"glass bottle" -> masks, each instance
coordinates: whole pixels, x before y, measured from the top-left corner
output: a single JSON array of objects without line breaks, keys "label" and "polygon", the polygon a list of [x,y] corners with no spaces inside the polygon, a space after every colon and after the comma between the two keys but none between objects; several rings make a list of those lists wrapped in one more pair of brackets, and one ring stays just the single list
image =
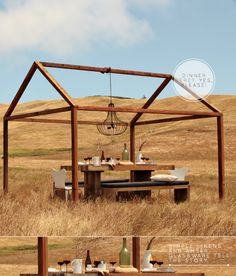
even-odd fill
[{"label": "glass bottle", "polygon": [[101,162],[104,163],[105,162],[105,158],[104,151],[102,151],[101,158]]},{"label": "glass bottle", "polygon": [[130,254],[128,250],[126,242],[127,242],[126,238],[123,238],[123,245],[121,250],[119,254],[119,262],[120,266],[129,266],[130,264]]},{"label": "glass bottle", "polygon": [[91,251],[87,250],[87,254],[85,262],[85,268],[86,268],[88,264],[92,264],[90,256],[90,252]]},{"label": "glass bottle", "polygon": [[126,142],[124,145],[124,148],[122,154],[122,160],[129,160],[129,153]]}]

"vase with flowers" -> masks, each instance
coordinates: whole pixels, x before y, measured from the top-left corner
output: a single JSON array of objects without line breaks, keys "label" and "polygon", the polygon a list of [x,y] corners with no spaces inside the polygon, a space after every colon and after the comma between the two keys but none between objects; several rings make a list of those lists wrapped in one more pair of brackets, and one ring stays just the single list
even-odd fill
[{"label": "vase with flowers", "polygon": [[153,264],[150,263],[152,256],[152,252],[151,247],[152,243],[155,238],[156,237],[152,237],[148,242],[146,249],[144,253],[143,265],[143,269],[151,269],[153,268]]},{"label": "vase with flowers", "polygon": [[145,143],[146,144],[147,141],[146,140],[142,143],[140,144],[142,145],[140,145],[136,159],[137,164],[138,163],[142,163],[143,162],[142,157],[143,157],[142,150],[143,147]]}]

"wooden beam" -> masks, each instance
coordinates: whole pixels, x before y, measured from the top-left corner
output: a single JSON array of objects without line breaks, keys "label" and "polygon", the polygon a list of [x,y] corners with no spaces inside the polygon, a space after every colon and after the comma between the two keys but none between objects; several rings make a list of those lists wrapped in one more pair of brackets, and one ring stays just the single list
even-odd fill
[{"label": "wooden beam", "polygon": [[178,121],[190,120],[197,119],[208,118],[212,118],[212,116],[205,116],[195,115],[191,115],[189,116],[184,116],[171,118],[167,118],[152,120],[144,121],[140,121],[135,124],[136,126],[139,125],[146,125],[151,124],[162,123]]},{"label": "wooden beam", "polygon": [[[147,109],[153,102],[158,96],[162,91],[168,84],[170,82],[171,78],[168,78],[164,80],[161,84],[156,90],[153,94],[143,106],[142,108],[145,109]],[[143,113],[137,113],[131,121],[131,125],[135,124],[140,117],[141,117]]]},{"label": "wooden beam", "polygon": [[[16,119],[12,121],[23,122],[27,122],[34,123],[32,122],[40,123],[44,123],[67,124],[71,124],[71,122],[70,120],[54,119],[47,119],[29,118],[25,118],[21,119]],[[97,125],[102,123],[103,122],[93,121],[77,120],[78,124],[83,125]],[[107,124],[109,124],[108,122]],[[119,125],[118,123],[117,125]]]},{"label": "wooden beam", "polygon": [[3,120],[3,188],[4,194],[7,194],[8,192],[8,122],[7,120]]},{"label": "wooden beam", "polygon": [[76,105],[73,100],[66,91],[56,80],[45,68],[40,62],[36,62],[37,67],[42,74],[51,84],[59,93],[62,97],[70,106],[74,106]]},{"label": "wooden beam", "polygon": [[172,77],[171,74],[154,73],[141,71],[128,70],[109,68],[111,67],[100,67],[84,66],[80,65],[64,64],[59,63],[43,62],[42,61],[40,62],[43,66],[47,67],[64,69],[79,70],[86,71],[90,71],[104,73],[122,74],[129,75],[142,76],[146,77],[165,78],[170,78]]},{"label": "wooden beam", "polygon": [[130,127],[130,160],[135,163],[135,126],[133,125],[131,126]]},{"label": "wooden beam", "polygon": [[34,62],[31,67],[26,76],[19,89],[14,98],[5,114],[5,117],[9,117],[12,113],[14,111],[15,107],[20,99],[25,90],[33,76],[37,68],[36,63]]},{"label": "wooden beam", "polygon": [[217,133],[218,151],[218,180],[219,194],[219,198],[222,199],[224,198],[225,194],[225,190],[224,173],[225,175],[224,168],[224,140],[223,121],[223,115],[222,115],[218,117],[217,118]]},{"label": "wooden beam", "polygon": [[20,119],[16,119],[12,121],[19,122],[24,122],[35,123],[33,122],[40,123],[44,123],[61,124],[71,124],[71,121],[70,120],[54,119],[46,119],[30,118],[24,118]]},{"label": "wooden beam", "polygon": [[48,276],[48,238],[46,237],[38,237],[38,275],[41,276]]},{"label": "wooden beam", "polygon": [[25,113],[14,115],[13,115],[9,117],[5,117],[5,119],[10,121],[15,120],[16,120],[29,117],[33,117],[38,116],[51,114],[63,112],[70,111],[71,108],[69,107],[60,107],[62,108],[48,109],[41,111]]},{"label": "wooden beam", "polygon": [[212,111],[221,113],[217,108],[212,105],[202,98],[199,98],[199,97],[195,92],[190,89],[184,84],[180,81],[172,76],[173,81],[174,81],[188,92],[200,102],[201,102]]},{"label": "wooden beam", "polygon": [[165,110],[153,109],[133,108],[128,108],[108,107],[82,106],[78,106],[77,109],[81,111],[101,112],[105,112],[112,111],[117,112],[136,113],[141,113],[158,114],[162,114],[181,115],[202,115],[212,117],[216,117],[221,115],[221,113],[215,112],[208,112],[202,111],[204,112],[193,111],[173,110]]},{"label": "wooden beam", "polygon": [[78,137],[77,130],[77,123],[78,125],[77,118],[77,111],[76,107],[72,107],[71,112],[71,136],[72,154],[72,187],[73,199],[74,201],[78,201],[78,145],[77,141]]},{"label": "wooden beam", "polygon": [[133,262],[133,266],[138,269],[139,273],[140,271],[140,237],[132,237],[132,252]]}]

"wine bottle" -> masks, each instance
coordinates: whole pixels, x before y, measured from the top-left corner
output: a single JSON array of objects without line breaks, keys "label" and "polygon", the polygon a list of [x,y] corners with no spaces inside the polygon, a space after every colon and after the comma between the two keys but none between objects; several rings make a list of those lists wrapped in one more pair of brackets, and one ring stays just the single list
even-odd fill
[{"label": "wine bottle", "polygon": [[85,268],[86,268],[88,264],[92,264],[90,256],[90,252],[91,251],[87,250],[87,254],[85,262]]},{"label": "wine bottle", "polygon": [[102,163],[105,162],[105,158],[104,151],[102,151],[101,157],[101,161]]},{"label": "wine bottle", "polygon": [[130,264],[130,254],[127,247],[126,242],[126,238],[123,238],[123,245],[121,250],[119,254],[119,262],[120,266],[129,266]]},{"label": "wine bottle", "polygon": [[129,160],[129,153],[126,142],[124,145],[124,148],[122,154],[122,160]]}]

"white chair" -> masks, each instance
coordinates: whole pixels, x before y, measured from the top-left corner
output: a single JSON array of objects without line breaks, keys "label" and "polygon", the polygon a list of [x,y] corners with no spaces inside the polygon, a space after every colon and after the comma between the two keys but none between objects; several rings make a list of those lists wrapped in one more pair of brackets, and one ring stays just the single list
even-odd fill
[{"label": "white chair", "polygon": [[176,180],[185,180],[185,177],[188,171],[188,168],[177,168],[173,170],[170,170],[171,175],[173,175],[179,178]]},{"label": "white chair", "polygon": [[[66,175],[67,173],[65,169],[59,170],[58,171],[54,169],[53,170],[51,174],[53,178],[54,183],[53,184],[53,197],[54,197],[56,190],[64,190],[65,192],[65,198],[67,202],[68,200],[70,191],[71,193],[72,191],[72,185],[70,185],[70,184],[72,184],[67,181],[66,180]],[[69,184],[69,185],[66,185],[66,183],[70,183]]]},{"label": "white chair", "polygon": [[[179,178],[176,179],[178,180],[176,181],[180,180],[184,181],[185,179],[185,177],[188,171],[188,168],[175,168],[174,170],[170,170],[170,174]],[[169,195],[170,199],[172,197],[171,192],[171,190],[169,190]]]}]

